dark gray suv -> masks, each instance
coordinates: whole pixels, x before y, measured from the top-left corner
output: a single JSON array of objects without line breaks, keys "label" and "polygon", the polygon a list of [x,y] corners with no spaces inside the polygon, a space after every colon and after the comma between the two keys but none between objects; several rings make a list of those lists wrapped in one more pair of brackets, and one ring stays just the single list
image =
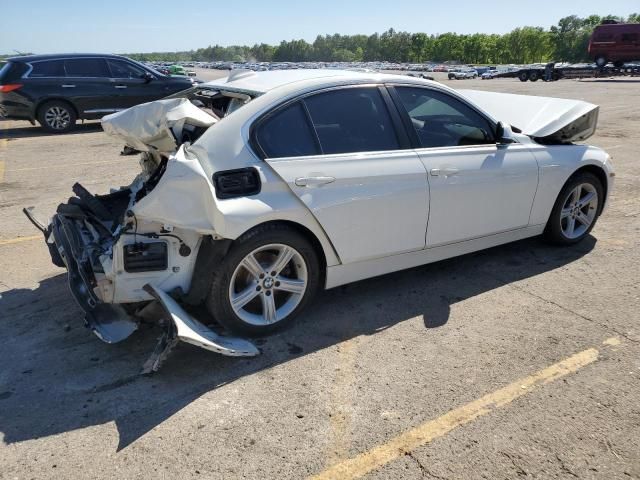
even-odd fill
[{"label": "dark gray suv", "polygon": [[35,55],[10,58],[0,71],[0,116],[16,119],[24,119],[35,123],[36,119],[46,131],[62,134],[73,129],[77,119],[97,119],[107,114],[139,104],[155,100],[191,87],[193,82],[190,78],[164,75],[144,65],[121,56],[98,54],[61,54],[57,55]]}]

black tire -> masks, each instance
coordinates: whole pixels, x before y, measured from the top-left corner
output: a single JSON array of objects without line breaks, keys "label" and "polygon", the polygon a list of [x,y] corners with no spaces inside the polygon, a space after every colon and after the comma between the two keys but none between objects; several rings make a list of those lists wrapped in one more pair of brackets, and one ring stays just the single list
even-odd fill
[{"label": "black tire", "polygon": [[535,82],[539,80],[539,73],[535,71],[532,71],[529,76],[529,80],[532,82]]},{"label": "black tire", "polygon": [[601,68],[606,66],[608,62],[608,60],[607,58],[603,56],[600,56],[595,59],[595,61],[596,65]]},{"label": "black tire", "polygon": [[74,129],[77,118],[75,110],[68,102],[56,100],[44,103],[39,107],[37,117],[42,128],[46,131],[52,133],[66,133]]},{"label": "black tire", "polygon": [[[313,245],[305,236],[295,229],[289,226],[281,224],[268,224],[255,228],[244,234],[235,241],[227,254],[215,272],[209,293],[205,302],[208,310],[217,321],[233,333],[248,336],[263,336],[283,328],[291,323],[299,313],[311,303],[320,286],[321,273],[319,257]],[[240,263],[248,254],[260,247],[271,244],[281,244],[291,247],[300,254],[306,264],[307,280],[307,286],[302,298],[293,311],[282,319],[274,323],[266,325],[257,325],[249,323],[238,316],[233,310],[229,293],[231,280],[234,272]]]},{"label": "black tire", "polygon": [[521,82],[526,82],[529,78],[529,72],[525,71],[519,73],[518,77]]},{"label": "black tire", "polygon": [[[557,198],[548,221],[543,235],[546,241],[559,245],[572,245],[577,243],[584,239],[591,231],[595,225],[602,210],[604,199],[604,188],[598,177],[591,173],[587,172],[580,172],[571,177],[565,184]],[[595,217],[589,227],[577,238],[568,238],[562,230],[561,213],[568,196],[578,186],[586,183],[591,184],[597,193],[597,204]]]}]

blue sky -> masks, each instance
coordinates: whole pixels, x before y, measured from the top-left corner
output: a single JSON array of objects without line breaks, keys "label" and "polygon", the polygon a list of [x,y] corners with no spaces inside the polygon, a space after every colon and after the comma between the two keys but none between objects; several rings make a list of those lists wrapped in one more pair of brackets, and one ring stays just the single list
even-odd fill
[{"label": "blue sky", "polygon": [[527,25],[548,27],[567,15],[611,14],[624,16],[640,10],[639,0],[542,0],[528,1],[454,0],[450,1],[414,0],[403,1],[361,0],[282,1],[237,0],[224,2],[160,0],[153,1],[113,0],[98,2],[90,0],[31,0],[27,2],[6,1],[0,10],[0,53],[11,53],[15,50],[38,53],[79,52],[110,52],[115,53],[189,50],[217,43],[223,45],[265,43],[275,44],[284,39],[302,38],[311,41],[319,34],[332,33],[348,34],[381,32],[391,27],[412,32],[441,33],[451,31],[459,33],[504,33],[516,27]]}]

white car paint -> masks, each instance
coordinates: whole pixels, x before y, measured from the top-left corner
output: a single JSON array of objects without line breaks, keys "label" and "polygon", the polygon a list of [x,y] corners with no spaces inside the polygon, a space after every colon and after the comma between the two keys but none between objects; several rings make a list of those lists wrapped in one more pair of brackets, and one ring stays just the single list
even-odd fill
[{"label": "white car paint", "polygon": [[[133,207],[137,216],[220,238],[234,239],[258,224],[274,220],[292,221],[308,228],[320,242],[327,260],[327,288],[346,283],[352,274],[344,274],[352,263],[357,271],[368,271],[362,262],[372,261],[371,274],[361,273],[353,278],[363,278],[396,270],[390,265],[381,270],[373,266],[378,258],[391,257],[385,265],[407,253],[487,237],[477,245],[481,248],[540,233],[560,189],[571,173],[584,164],[598,165],[609,171],[606,155],[597,149],[578,145],[546,146],[537,144],[525,136],[507,132],[520,142],[503,146],[452,147],[406,151],[282,159],[260,160],[248,144],[251,124],[263,113],[291,98],[336,85],[373,85],[385,83],[419,85],[443,91],[487,111],[488,117],[499,121],[506,112],[505,124],[514,125],[512,111],[537,119],[524,127],[534,136],[550,134],[597,107],[586,102],[468,91],[457,92],[435,82],[410,77],[362,72],[296,70],[269,72],[233,72],[231,76],[207,83],[206,87],[235,92],[244,91],[260,95],[212,127],[194,144],[180,149],[168,164],[167,171],[154,191]],[[263,191],[257,196],[228,200],[217,200],[210,178],[215,171],[256,165],[263,181]],[[295,179],[310,176],[334,177],[335,181],[322,185],[301,187],[295,184]],[[456,250],[455,245],[445,257],[474,250],[465,244]],[[455,173],[438,175],[429,172],[454,168]],[[546,126],[538,110],[548,113]],[[424,256],[418,264],[430,261]],[[515,236],[508,233],[522,229]]]},{"label": "white car paint", "polygon": [[[336,70],[297,70],[254,73],[239,71],[203,86],[237,99],[231,112],[217,122],[182,99],[169,99],[140,106],[105,118],[105,130],[155,158],[170,151],[165,170],[155,187],[139,200],[132,193],[128,210],[134,217],[135,231],[120,235],[99,259],[103,271],[96,272],[94,292],[103,303],[133,303],[158,298],[174,319],[175,337],[218,351],[220,338],[183,311],[166,293],[176,289],[190,291],[199,249],[205,240],[233,241],[254,227],[272,221],[289,222],[305,230],[320,245],[327,288],[447,258],[541,234],[560,191],[571,174],[585,166],[596,167],[605,176],[605,203],[613,187],[613,171],[609,156],[600,149],[580,144],[544,145],[542,141],[562,131],[563,138],[584,139],[594,132],[598,107],[584,102],[469,91],[457,92],[435,82],[404,76]],[[504,136],[498,144],[429,148],[409,148],[393,151],[310,156],[293,158],[261,159],[251,145],[251,129],[258,118],[291,99],[329,88],[352,86],[406,85],[436,90],[456,98],[484,112],[488,121],[505,123]],[[162,271],[125,273],[122,257],[124,245],[163,241],[168,247],[168,268]],[[218,198],[211,177],[217,172],[246,167],[257,169],[262,189],[255,195],[224,199]],[[178,145],[184,128],[190,125],[210,127],[192,144]],[[254,350],[239,340],[219,349],[241,355],[255,354]],[[139,187],[147,178],[144,173],[131,185]],[[153,238],[144,237],[161,232],[174,234]],[[190,253],[182,256],[179,248],[188,247]],[[82,236],[91,236],[90,227]]]}]

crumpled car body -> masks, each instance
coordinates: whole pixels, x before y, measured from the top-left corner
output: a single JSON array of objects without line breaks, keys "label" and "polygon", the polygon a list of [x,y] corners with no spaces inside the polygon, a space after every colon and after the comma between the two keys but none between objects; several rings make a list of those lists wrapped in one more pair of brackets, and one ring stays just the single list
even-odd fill
[{"label": "crumpled car body", "polygon": [[[124,341],[143,320],[160,322],[164,332],[144,371],[156,371],[175,343],[182,340],[225,355],[256,356],[257,348],[237,332],[261,333],[299,311],[310,289],[329,288],[544,233],[565,186],[578,174],[596,177],[601,184],[592,222],[601,213],[614,183],[609,155],[597,148],[572,143],[587,139],[596,129],[598,107],[585,102],[470,91],[456,92],[437,83],[416,78],[367,72],[317,71],[234,72],[230,75],[165,99],[106,116],[102,121],[105,132],[121,140],[132,151],[139,152],[141,172],[129,186],[96,196],[76,183],[73,198],[61,205],[47,226],[39,224],[30,208],[25,212],[44,233],[54,264],[68,268],[71,292],[86,313],[86,323],[104,342]],[[348,135],[339,132],[358,107],[374,115],[390,110],[390,124],[372,123],[370,117],[362,117]],[[369,135],[365,127],[376,129],[376,142],[386,136],[398,148],[375,150],[359,140]],[[304,121],[309,121],[312,144],[299,146]],[[486,123],[486,131],[465,123],[464,115]],[[457,118],[437,102],[448,102],[464,114]],[[335,92],[346,96],[330,110],[326,108]],[[332,153],[330,142],[355,145]],[[210,315],[195,314],[194,306],[206,304]],[[301,115],[287,125],[283,123],[291,112]],[[218,321],[226,330],[211,325]]]}]

